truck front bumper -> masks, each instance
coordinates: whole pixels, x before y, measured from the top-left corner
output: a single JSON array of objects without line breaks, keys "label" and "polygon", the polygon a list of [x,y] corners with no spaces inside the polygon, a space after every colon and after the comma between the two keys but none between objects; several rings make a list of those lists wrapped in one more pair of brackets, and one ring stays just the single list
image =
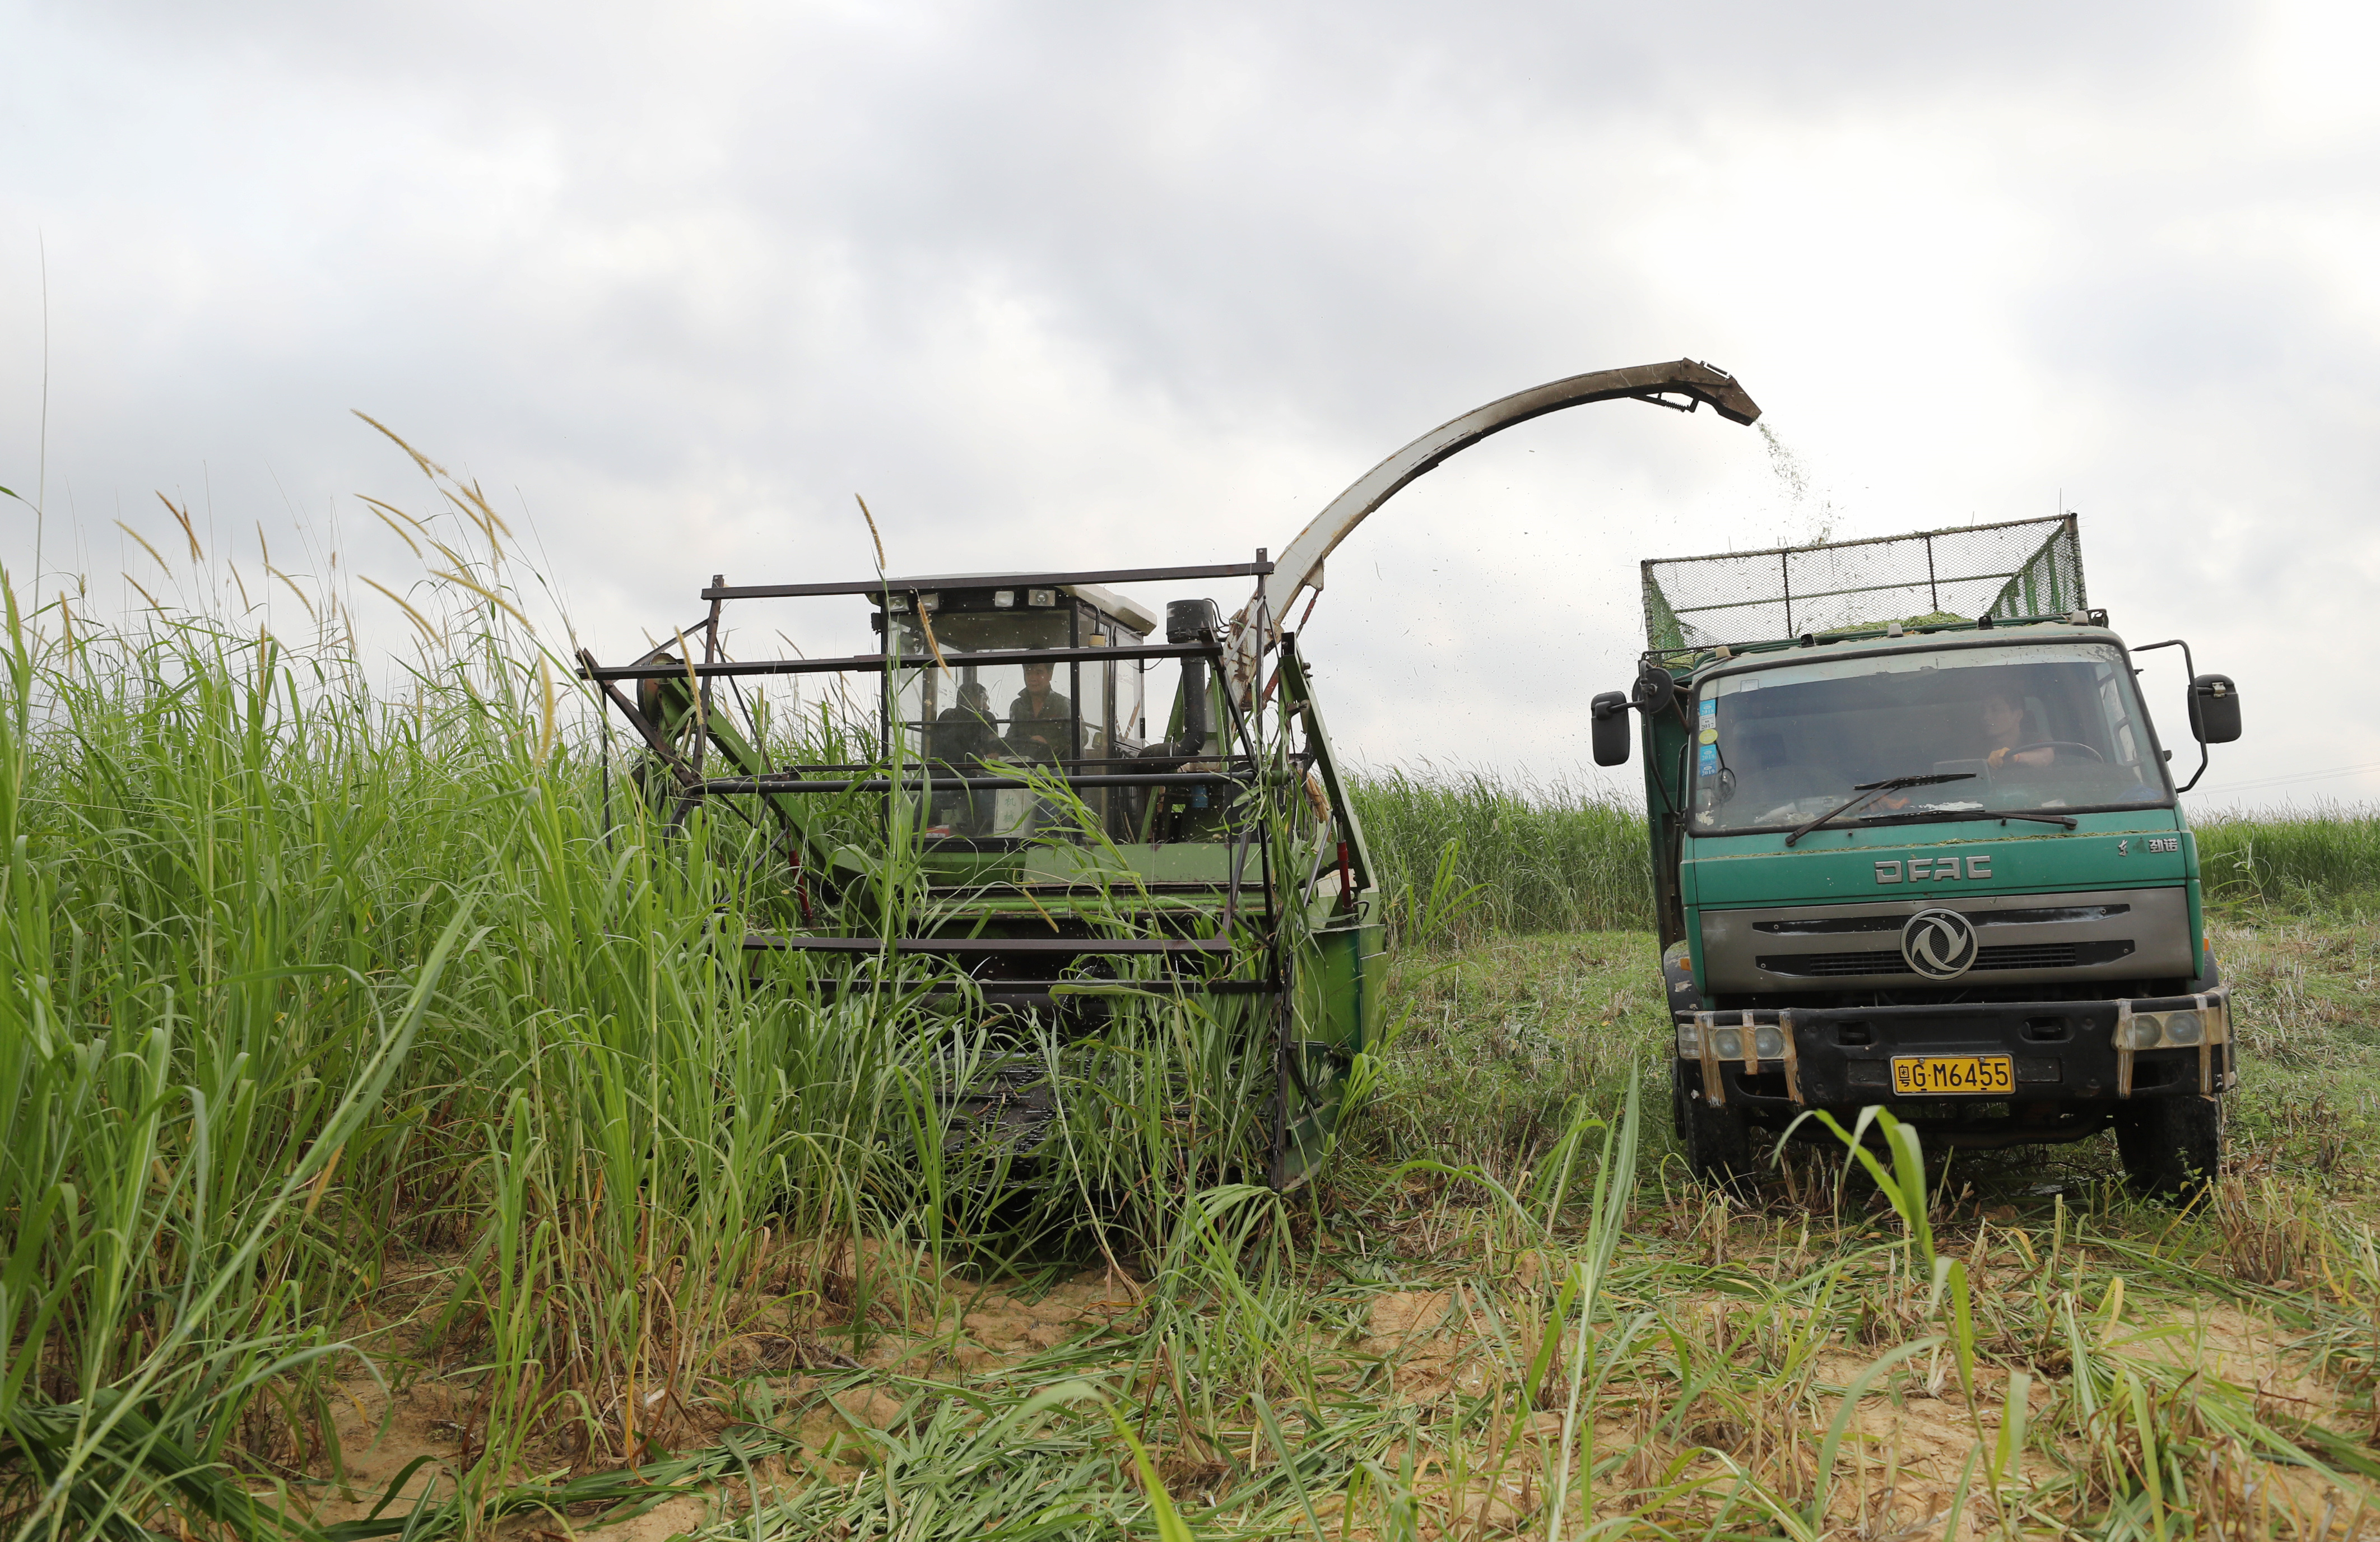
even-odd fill
[{"label": "truck front bumper", "polygon": [[[2126,1101],[2226,1092],[2238,1083],[2228,1023],[2229,989],[2221,986],[2206,993],[2169,998],[1839,1008],[1796,1008],[1676,1013],[1677,1052],[1704,1101],[1721,1106],[1737,1101],[1764,1111],[1897,1102],[2098,1103],[2108,1109]],[[1892,1061],[1913,1056],[2008,1056],[2013,1062],[2012,1091],[1914,1097],[1895,1092]]]}]

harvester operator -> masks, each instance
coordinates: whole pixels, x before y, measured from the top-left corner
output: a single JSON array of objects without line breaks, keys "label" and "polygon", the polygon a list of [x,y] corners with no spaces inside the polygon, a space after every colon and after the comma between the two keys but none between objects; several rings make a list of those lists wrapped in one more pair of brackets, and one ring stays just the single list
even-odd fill
[{"label": "harvester operator", "polygon": [[1052,663],[1030,662],[1023,666],[1025,687],[1014,698],[1010,709],[1008,741],[1013,752],[1023,758],[1046,762],[1059,761],[1073,715],[1070,698],[1051,688]]},{"label": "harvester operator", "polygon": [[[955,705],[941,711],[935,720],[928,750],[936,776],[982,774],[981,759],[1002,753],[1002,741],[990,711],[990,698],[983,686],[971,680],[959,687]],[[979,795],[973,789],[949,789],[939,793],[931,799],[934,816],[929,822],[963,837],[983,834],[990,821],[992,803],[990,794]]]}]

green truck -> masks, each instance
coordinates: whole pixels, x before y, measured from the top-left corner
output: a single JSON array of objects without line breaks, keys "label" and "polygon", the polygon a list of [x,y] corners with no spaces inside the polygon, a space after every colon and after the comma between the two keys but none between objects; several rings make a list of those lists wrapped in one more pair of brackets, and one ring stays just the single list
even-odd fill
[{"label": "green truck", "polygon": [[[1978,1148],[2076,1141],[2112,1128],[2131,1184],[2143,1194],[2183,1196],[2210,1181],[2223,1155],[2222,1098],[2238,1080],[2228,990],[2206,939],[2197,848],[2177,799],[2206,769],[2205,746],[2239,737],[2238,690],[2227,675],[2197,674],[2181,639],[2128,646],[2086,598],[2076,516],[1875,540],[1644,563],[1647,646],[1632,689],[1597,696],[1590,710],[1597,764],[1622,765],[1641,737],[1665,993],[1675,1026],[1673,1117],[1690,1167],[1706,1180],[1741,1182],[1798,1114],[1887,1105],[1939,1147]],[[2179,786],[2143,697],[2139,655],[2180,649],[2198,772]]]}]

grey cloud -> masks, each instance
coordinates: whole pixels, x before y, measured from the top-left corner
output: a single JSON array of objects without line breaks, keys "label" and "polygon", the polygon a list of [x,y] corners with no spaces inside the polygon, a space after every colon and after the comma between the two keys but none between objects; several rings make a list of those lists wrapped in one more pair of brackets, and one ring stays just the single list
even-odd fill
[{"label": "grey cloud", "polygon": [[[1579,369],[1695,352],[1741,371],[1852,534],[2079,506],[2108,601],[2160,632],[2197,625],[2246,681],[2269,645],[2237,616],[2280,605],[2327,624],[2350,618],[2324,578],[2380,565],[2351,515],[2371,508],[2371,310],[2324,260],[2321,232],[2371,218],[2371,124],[2314,140],[2268,128],[2252,67],[2272,17],[2255,6],[1788,7],[1743,3],[1678,9],[1559,6],[813,7],[141,6],[0,7],[18,49],[0,67],[0,480],[29,480],[39,307],[29,300],[36,228],[52,259],[54,488],[69,485],[103,570],[116,500],[145,505],[152,485],[212,494],[225,532],[403,485],[401,462],[345,414],[358,405],[527,503],[585,627],[608,647],[674,617],[709,571],[862,566],[852,491],[867,491],[902,546],[957,567],[1060,548],[1104,562],[1276,546],[1364,466],[1432,423],[1502,392]],[[1585,758],[1576,704],[1629,668],[1638,557],[1765,542],[1803,528],[1752,434],[1622,406],[1530,425],[1417,483],[1337,562],[1314,637],[1360,752],[1563,767]],[[2273,666],[2271,722],[2235,761],[2263,772],[2380,757],[2287,727],[2309,703]],[[1499,662],[1550,634],[1585,656],[1534,674]],[[395,570],[404,553],[349,511],[353,560]]]}]

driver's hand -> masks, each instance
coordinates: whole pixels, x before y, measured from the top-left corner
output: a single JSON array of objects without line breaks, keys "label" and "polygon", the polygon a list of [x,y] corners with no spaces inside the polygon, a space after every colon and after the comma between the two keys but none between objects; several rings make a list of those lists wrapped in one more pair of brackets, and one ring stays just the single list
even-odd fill
[{"label": "driver's hand", "polygon": [[2004,764],[2008,755],[2008,749],[2003,747],[1990,751],[1986,758],[1986,762],[1989,767],[1995,770],[2000,769]]}]

